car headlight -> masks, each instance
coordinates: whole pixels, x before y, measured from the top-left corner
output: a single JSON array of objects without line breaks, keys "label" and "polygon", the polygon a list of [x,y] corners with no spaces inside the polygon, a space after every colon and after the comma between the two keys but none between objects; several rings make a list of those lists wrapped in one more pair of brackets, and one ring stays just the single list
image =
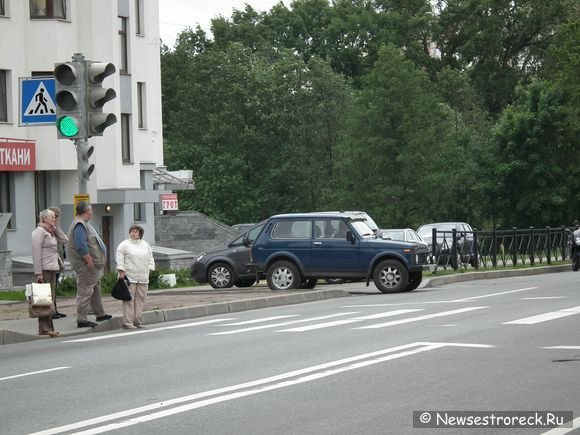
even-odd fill
[{"label": "car headlight", "polygon": [[196,261],[199,261],[197,262],[201,261],[201,260],[206,254],[206,252],[204,252],[200,254],[196,259]]}]

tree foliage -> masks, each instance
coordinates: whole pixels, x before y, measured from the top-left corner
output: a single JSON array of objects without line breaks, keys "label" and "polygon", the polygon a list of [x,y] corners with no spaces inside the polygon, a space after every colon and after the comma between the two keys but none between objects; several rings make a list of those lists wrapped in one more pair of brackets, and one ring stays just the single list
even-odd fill
[{"label": "tree foliage", "polygon": [[416,226],[430,221],[465,220],[480,228],[494,226],[568,224],[580,216],[580,148],[578,143],[580,119],[580,31],[579,8],[574,0],[539,1],[479,0],[294,0],[288,8],[281,2],[265,13],[248,6],[212,21],[212,38],[199,28],[183,30],[173,48],[161,48],[165,158],[170,169],[194,169],[195,191],[180,194],[180,206],[201,211],[230,224],[259,220],[277,212],[356,209],[367,210],[383,227]]}]

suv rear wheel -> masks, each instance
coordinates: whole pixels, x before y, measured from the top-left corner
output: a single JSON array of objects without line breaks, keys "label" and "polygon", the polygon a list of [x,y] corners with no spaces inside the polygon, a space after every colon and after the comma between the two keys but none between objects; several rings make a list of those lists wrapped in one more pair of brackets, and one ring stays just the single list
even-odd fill
[{"label": "suv rear wheel", "polygon": [[226,263],[217,263],[212,265],[208,271],[208,281],[211,286],[216,289],[231,288],[234,283],[234,272],[231,266]]},{"label": "suv rear wheel", "polygon": [[286,290],[298,288],[301,283],[301,277],[298,268],[292,263],[288,261],[277,261],[268,268],[267,275],[267,281],[268,285],[271,290]]},{"label": "suv rear wheel", "polygon": [[409,281],[408,273],[407,269],[403,265],[403,264],[396,260],[389,259],[381,262],[376,266],[373,272],[373,280],[377,288],[383,293],[392,293],[404,291]]}]

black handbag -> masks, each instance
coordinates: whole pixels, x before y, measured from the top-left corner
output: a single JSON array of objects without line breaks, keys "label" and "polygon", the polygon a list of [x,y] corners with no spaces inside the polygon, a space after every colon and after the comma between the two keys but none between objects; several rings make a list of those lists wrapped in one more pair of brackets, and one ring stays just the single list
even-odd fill
[{"label": "black handbag", "polygon": [[127,285],[129,281],[126,277],[124,279],[119,278],[113,288],[111,292],[111,296],[116,299],[124,301],[129,301],[133,299]]}]

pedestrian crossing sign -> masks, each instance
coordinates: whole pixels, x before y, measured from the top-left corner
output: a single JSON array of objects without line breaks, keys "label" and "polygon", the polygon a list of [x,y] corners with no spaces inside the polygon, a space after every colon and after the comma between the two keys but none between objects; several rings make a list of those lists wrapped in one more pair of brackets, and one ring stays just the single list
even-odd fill
[{"label": "pedestrian crossing sign", "polygon": [[55,81],[53,77],[39,77],[37,78],[20,78],[20,126],[43,125],[54,124],[56,120],[55,91]]}]

